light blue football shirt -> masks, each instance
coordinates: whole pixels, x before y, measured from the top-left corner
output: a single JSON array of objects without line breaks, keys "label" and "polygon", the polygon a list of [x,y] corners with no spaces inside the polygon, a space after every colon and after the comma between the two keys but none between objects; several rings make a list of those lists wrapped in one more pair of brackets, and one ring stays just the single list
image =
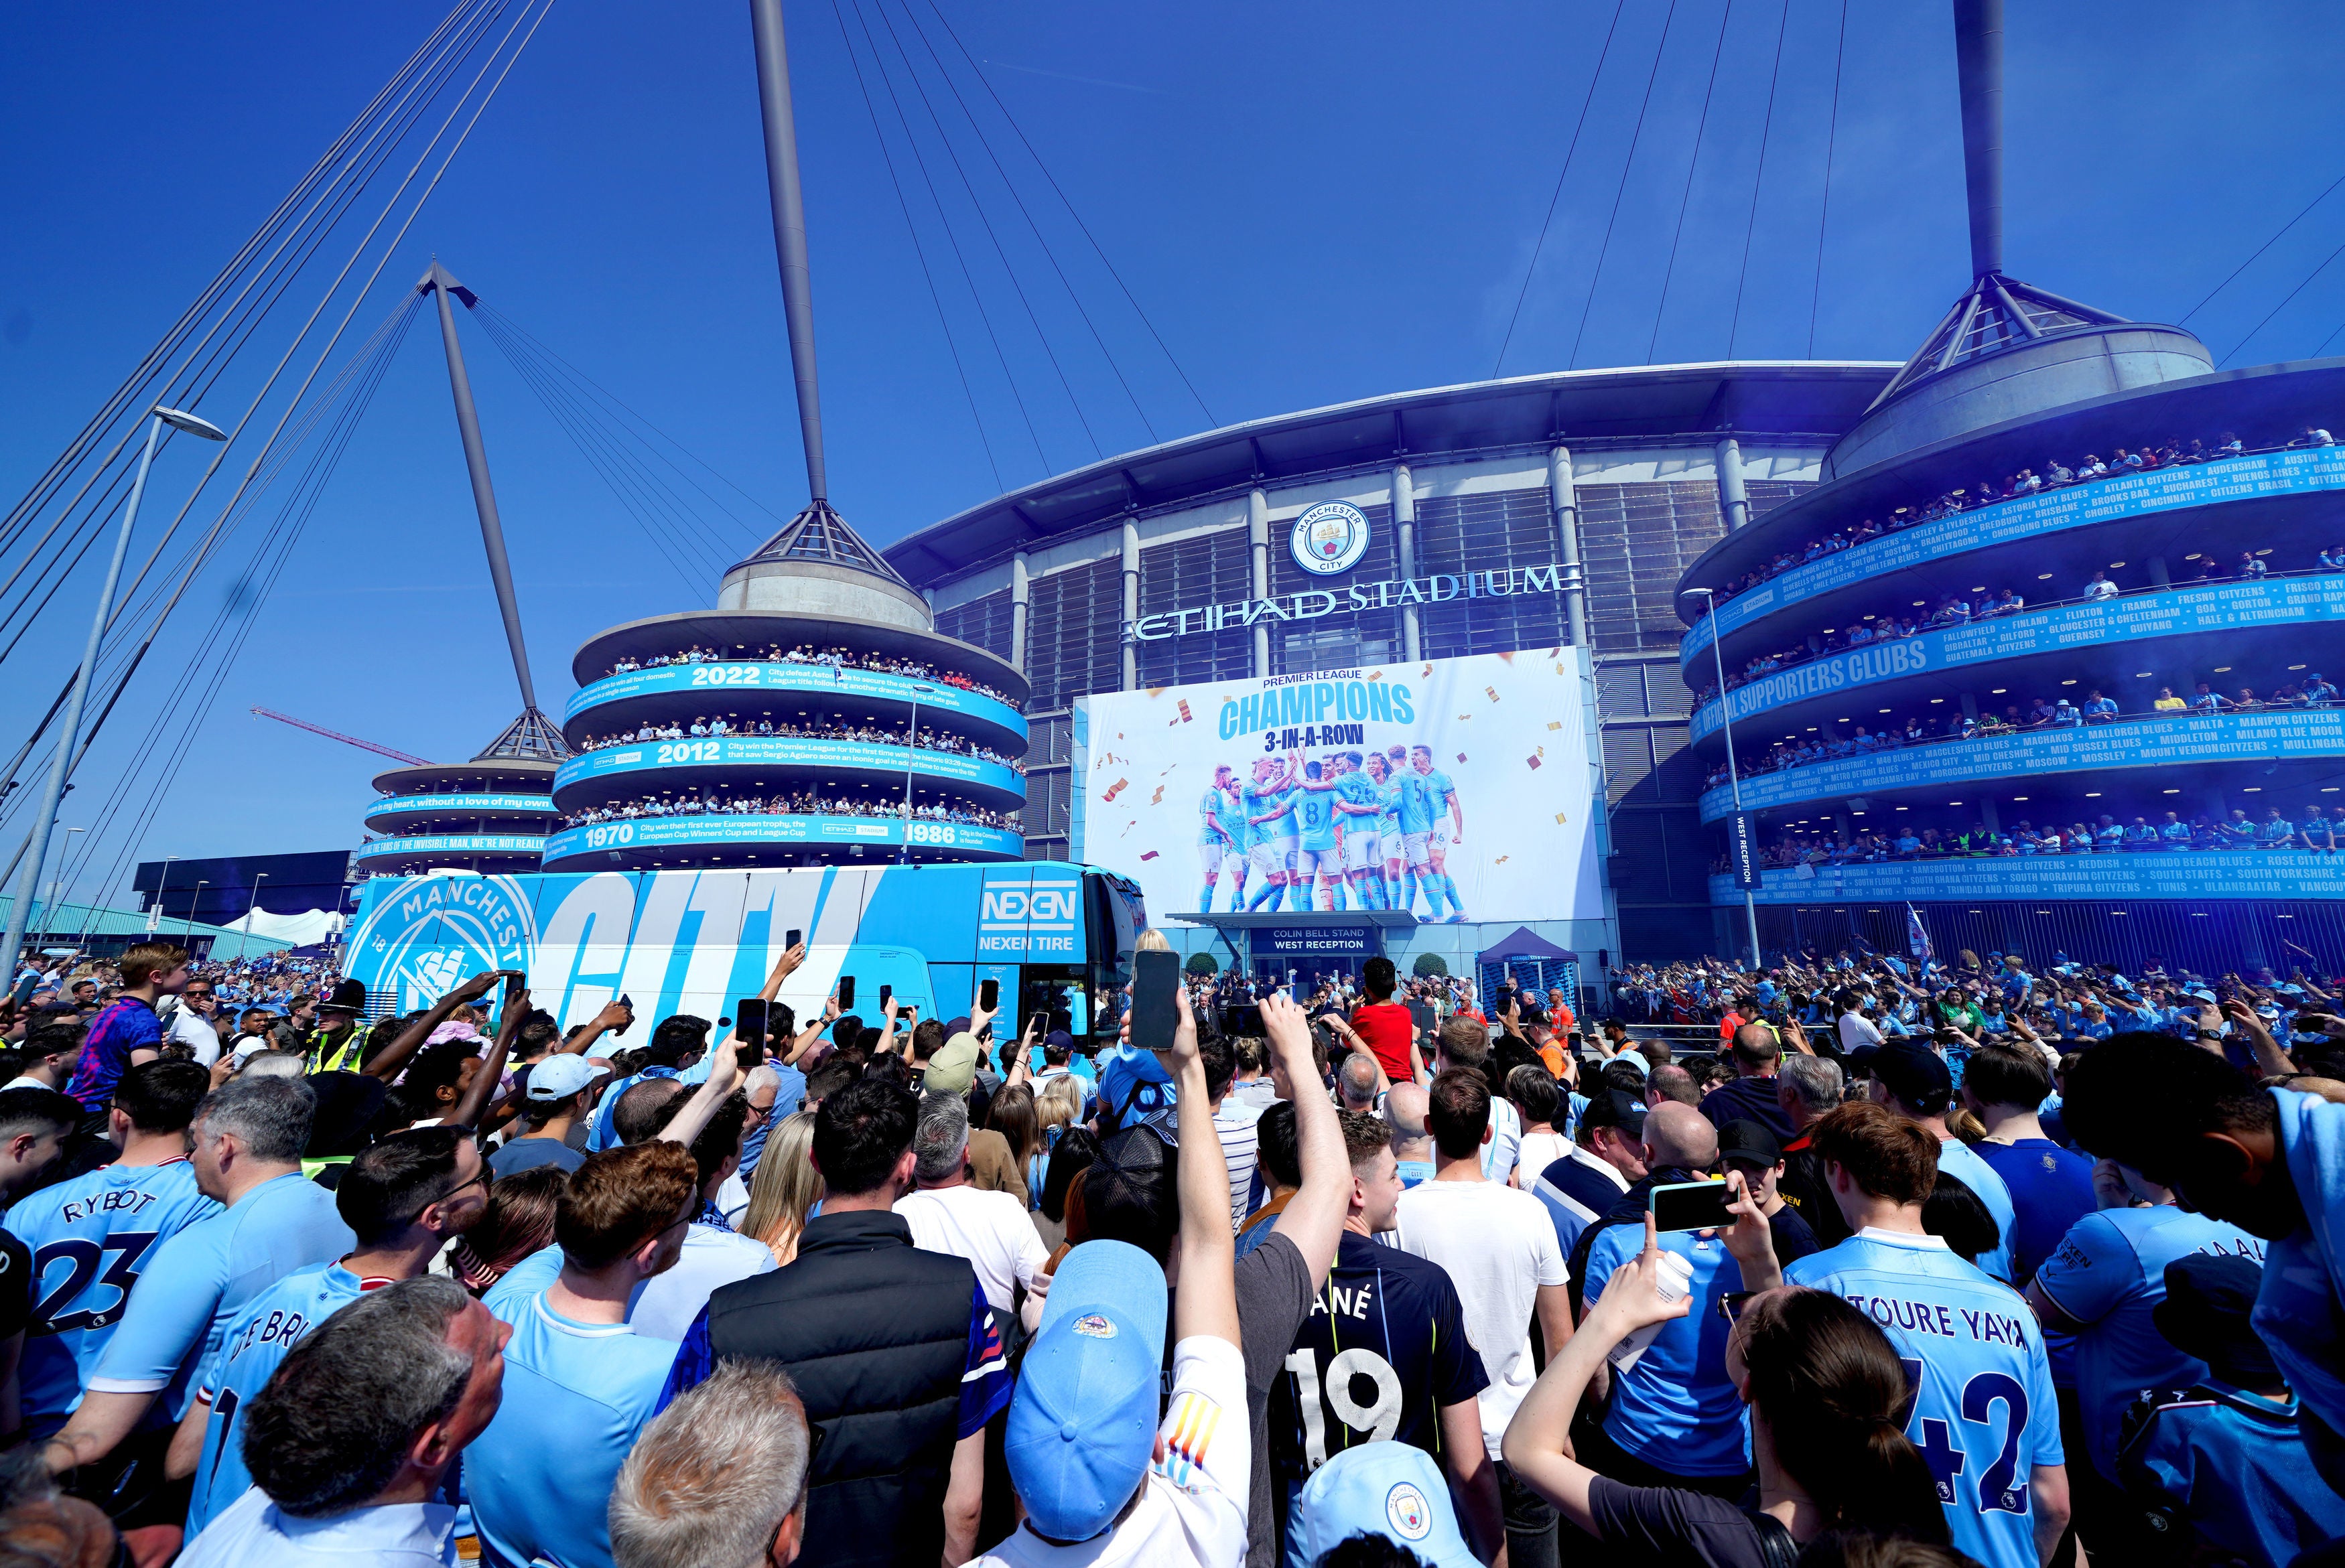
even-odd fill
[{"label": "light blue football shirt", "polygon": [[1795,1261],[1783,1271],[1788,1283],[1839,1294],[1866,1312],[1896,1346],[1918,1391],[1907,1431],[1932,1469],[1955,1546],[1988,1568],[2040,1568],[2033,1533],[2031,1477],[2035,1468],[2064,1464],[2056,1400],[2040,1327],[2016,1294],[1949,1250],[1939,1237],[1868,1229],[1834,1247]]},{"label": "light blue football shirt", "polygon": [[120,1322],[134,1288],[155,1249],[191,1224],[220,1212],[220,1206],[197,1189],[192,1163],[184,1158],[156,1166],[108,1166],[33,1193],[8,1209],[0,1224],[31,1250],[34,1307],[19,1366],[23,1417],[29,1435],[37,1441],[56,1431],[79,1402],[83,1386]]},{"label": "light blue football shirt", "polygon": [[1437,830],[1449,810],[1449,802],[1456,791],[1451,778],[1444,772],[1437,769],[1420,775],[1430,828]]},{"label": "light blue football shirt", "polygon": [[1938,1168],[1961,1179],[1980,1199],[1996,1224],[2000,1241],[1995,1250],[1977,1254],[1972,1260],[1984,1271],[2006,1284],[2013,1283],[2014,1240],[2017,1228],[2016,1211],[2008,1186],[1998,1172],[1967,1145],[1950,1138],[1940,1144]]},{"label": "light blue football shirt", "polygon": [[2157,1208],[2101,1209],[2079,1219],[2036,1273],[2035,1281],[2060,1310],[2087,1328],[2076,1340],[2076,1384],[2090,1459],[2102,1474],[2115,1482],[2120,1423],[2126,1410],[2142,1391],[2186,1389],[2208,1375],[2205,1364],[2176,1350],[2157,1329],[2151,1314],[2166,1295],[2164,1276],[2167,1264],[2195,1252],[2245,1257],[2263,1264],[2266,1246],[2234,1226],[2167,1204]]},{"label": "light blue football shirt", "polygon": [[1257,783],[1248,782],[1239,791],[1244,824],[1241,844],[1248,849],[1269,843],[1277,831],[1277,823],[1252,824],[1253,817],[1271,815],[1282,808],[1283,792],[1276,790],[1264,791]]},{"label": "light blue football shirt", "polygon": [[1408,834],[1424,833],[1430,830],[1434,812],[1428,802],[1426,777],[1411,769],[1404,772],[1396,779],[1398,810],[1402,831]]},{"label": "light blue football shirt", "polygon": [[617,1471],[655,1409],[677,1352],[675,1342],[638,1338],[629,1325],[584,1324],[554,1313],[542,1291],[491,1310],[514,1326],[505,1351],[502,1402],[490,1426],[464,1451],[464,1483],[486,1555],[516,1565],[541,1560],[566,1568],[612,1568],[607,1511]]},{"label": "light blue football shirt", "polygon": [[[1725,1369],[1725,1351],[1733,1326],[1716,1308],[1720,1295],[1744,1289],[1739,1266],[1720,1239],[1690,1232],[1662,1232],[1657,1245],[1690,1265],[1692,1310],[1685,1317],[1668,1320],[1630,1369],[1613,1371],[1611,1401],[1604,1422],[1606,1432],[1625,1452],[1669,1473],[1691,1476],[1731,1476],[1749,1471],[1751,1463],[1745,1426],[1746,1409]],[[1599,1232],[1589,1249],[1580,1294],[1592,1305],[1615,1270],[1641,1253],[1645,1242],[1642,1225],[1615,1224]]]},{"label": "light blue football shirt", "polygon": [[92,1391],[164,1392],[168,1418],[176,1421],[185,1411],[193,1378],[224,1343],[229,1327],[258,1294],[299,1270],[340,1258],[355,1249],[356,1238],[336,1211],[333,1195],[297,1171],[262,1182],[228,1209],[184,1229],[152,1252],[123,1318],[86,1384]]},{"label": "light blue football shirt", "polygon": [[197,1395],[208,1408],[202,1449],[195,1473],[186,1533],[190,1540],[254,1483],[242,1452],[241,1407],[259,1393],[296,1341],[363,1291],[362,1280],[335,1261],[300,1270],[259,1293],[229,1330],[220,1351],[205,1362]]},{"label": "light blue football shirt", "polygon": [[1213,812],[1229,843],[1241,849],[1248,845],[1247,810],[1233,793],[1213,787],[1208,792],[1213,800]]},{"label": "light blue football shirt", "polygon": [[1217,828],[1226,812],[1226,803],[1222,792],[1216,787],[1208,784],[1204,790],[1199,805],[1199,834],[1198,842],[1200,845],[1219,845],[1224,841]]},{"label": "light blue football shirt", "polygon": [[1304,788],[1298,791],[1293,798],[1293,814],[1298,827],[1301,848],[1306,852],[1325,853],[1335,850],[1335,798],[1334,790]]}]

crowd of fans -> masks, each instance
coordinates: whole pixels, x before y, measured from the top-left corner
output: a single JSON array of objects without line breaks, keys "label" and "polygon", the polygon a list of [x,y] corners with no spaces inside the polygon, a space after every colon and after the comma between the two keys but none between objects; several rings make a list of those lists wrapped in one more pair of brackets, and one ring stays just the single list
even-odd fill
[{"label": "crowd of fans", "polygon": [[[1854,624],[1812,634],[1796,645],[1748,657],[1726,673],[1725,685],[1730,692],[1774,673],[1851,650],[2017,614],[2029,608],[2026,600],[2008,585],[1985,594],[1975,605],[1961,592],[1944,593],[1934,609],[1916,602],[1908,614],[1893,611],[1863,614]],[[2096,570],[2075,599],[2040,602],[2034,607],[2040,612],[2072,604],[2102,602],[2131,593],[2157,592],[2171,586],[2238,581],[2252,582],[2275,576],[2268,559],[2275,551],[2243,551],[2228,566],[2218,551],[2194,551],[2195,577],[2171,579],[2167,583],[2146,582],[2129,588],[2120,587],[2106,570]],[[2345,544],[2325,547],[2317,552],[2314,564],[2278,575],[2345,572]],[[1720,688],[1706,672],[1694,694],[1697,706],[1712,699]]]},{"label": "crowd of fans", "polygon": [[2015,499],[2157,469],[2219,460],[2253,452],[2336,444],[2327,430],[2307,425],[2285,441],[2249,448],[2234,432],[2223,432],[2210,448],[2199,439],[2172,438],[2161,444],[2134,448],[2116,447],[2107,460],[2088,452],[2073,469],[2057,459],[2047,460],[2043,474],[2025,467],[2000,482],[1984,479],[1976,487],[1956,487],[1936,496],[1892,509],[1881,521],[1868,517],[1855,525],[1782,550],[1764,565],[1725,584],[1717,594],[1721,602],[1799,567],[1908,528]]},{"label": "crowd of fans", "polygon": [[[2200,681],[2187,697],[2161,685],[2147,710],[2127,713],[2099,687],[2087,688],[2080,702],[2064,693],[2050,699],[2039,695],[2026,704],[2008,703],[2000,714],[1988,708],[1969,715],[1941,698],[1930,702],[1944,710],[1940,715],[1910,714],[1901,723],[1893,715],[1870,724],[1854,723],[1847,733],[1823,730],[1780,741],[1755,754],[1738,753],[1736,764],[1745,775],[1783,771],[1814,764],[1953,741],[1995,738],[2025,733],[2247,713],[2318,709],[2345,702],[2345,696],[2318,671],[2299,681],[2285,676],[2260,696],[2253,686],[2242,685],[2228,695]],[[1730,783],[1729,765],[1722,758],[1707,774],[1706,788]]]},{"label": "crowd of fans", "polygon": [[[1955,858],[2231,851],[2334,853],[2345,845],[2345,809],[2333,815],[2318,802],[2307,804],[2300,817],[2290,817],[2281,805],[2268,805],[2259,820],[2240,807],[2222,816],[2202,811],[2187,818],[2175,810],[2121,818],[2107,812],[2065,825],[2051,820],[2039,827],[2028,817],[2007,828],[1995,828],[1975,819],[1958,824],[1924,824],[1901,811],[1894,825],[1871,826],[1853,821],[1845,836],[1834,829],[1786,827],[1760,851],[1763,866],[1773,868]],[[1730,856],[1721,855],[1712,867],[1718,874],[1731,870]]]},{"label": "crowd of fans", "polygon": [[605,673],[605,677],[643,669],[701,663],[753,663],[823,666],[898,675],[948,685],[1014,706],[1018,703],[1006,694],[959,672],[937,668],[921,661],[869,652],[860,652],[843,646],[819,647],[807,643],[786,649],[771,643],[761,652],[742,646],[730,653],[695,644],[677,653],[654,656],[644,660],[622,657]]},{"label": "crowd of fans", "polygon": [[[768,714],[747,720],[738,713],[695,716],[687,725],[673,721],[604,736],[584,736],[579,750],[587,752],[665,740],[735,736],[770,736],[849,741],[903,746],[913,732],[872,724],[776,722]],[[919,749],[977,757],[1023,773],[1024,762],[978,744],[960,735],[931,728],[922,728],[915,743]]]},{"label": "crowd of fans", "polygon": [[809,790],[796,793],[657,795],[618,804],[584,808],[564,814],[560,820],[563,827],[670,816],[796,814],[910,819],[969,824],[1013,832],[1020,831],[1020,814],[997,812],[968,804],[910,804],[899,799],[858,796],[823,797]]},{"label": "crowd of fans", "polygon": [[1971,960],[1954,969],[1875,957],[1630,969],[1616,984],[1621,1012],[1665,1016],[1688,1052],[1613,1018],[1584,1033],[1562,994],[1400,980],[1386,959],[1315,979],[1314,997],[1203,975],[1078,1046],[1060,1013],[925,1019],[889,998],[877,1019],[773,1002],[805,951],[786,953],[765,985],[766,1023],[713,1042],[708,1019],[670,1017],[634,1045],[624,1000],[565,1032],[512,971],[478,976],[428,1009],[360,1030],[363,987],[337,984],[305,1032],[206,1068],[157,1014],[192,978],[183,952],[152,944],[121,956],[117,994],[88,1022],[38,1022],[0,1091],[0,1185],[16,1452],[0,1464],[0,1552],[44,1563],[553,1563],[558,1568],[752,1568],[789,1563],[1367,1568],[1606,1563],[2031,1567],[2075,1560],[2283,1563],[2345,1535],[2345,1388],[2332,1357],[2341,1292],[2331,1200],[2345,1201],[2345,1032],[2337,983]]}]

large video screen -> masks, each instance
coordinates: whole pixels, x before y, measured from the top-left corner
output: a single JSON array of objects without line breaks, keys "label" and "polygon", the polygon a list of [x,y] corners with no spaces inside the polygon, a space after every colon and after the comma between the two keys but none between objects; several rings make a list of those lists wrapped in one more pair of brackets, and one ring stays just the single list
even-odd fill
[{"label": "large video screen", "polygon": [[1155,920],[1210,911],[1397,908],[1426,920],[1508,921],[1602,917],[1583,681],[1566,655],[1527,652],[1102,694],[1090,698],[1081,858],[1139,880]]}]

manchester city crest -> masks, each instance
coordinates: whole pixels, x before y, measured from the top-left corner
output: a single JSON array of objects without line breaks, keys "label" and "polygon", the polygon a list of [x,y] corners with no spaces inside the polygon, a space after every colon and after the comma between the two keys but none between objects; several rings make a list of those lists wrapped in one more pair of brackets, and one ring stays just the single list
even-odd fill
[{"label": "manchester city crest", "polygon": [[436,875],[406,878],[390,895],[376,897],[348,944],[350,970],[375,995],[391,995],[397,1011],[430,1008],[457,984],[489,968],[527,968],[537,935],[531,903],[517,883],[509,877]]},{"label": "manchester city crest", "polygon": [[1369,541],[1370,524],[1363,511],[1346,501],[1330,501],[1309,507],[1294,519],[1290,538],[1292,556],[1304,570],[1315,575],[1330,575],[1350,570],[1363,558]]}]

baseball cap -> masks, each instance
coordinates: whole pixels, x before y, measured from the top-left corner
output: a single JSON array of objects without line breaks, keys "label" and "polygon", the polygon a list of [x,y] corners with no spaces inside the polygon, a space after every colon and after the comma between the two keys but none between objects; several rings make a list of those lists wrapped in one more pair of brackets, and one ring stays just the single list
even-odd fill
[{"label": "baseball cap", "polygon": [[1006,1426],[1004,1453],[1010,1476],[1034,1529],[1051,1541],[1086,1542],[1106,1530],[1145,1477],[1154,1452],[1169,1295],[1162,1266],[1138,1248],[1116,1240],[1091,1240],[1070,1250],[1053,1277],[1038,1332],[1025,1353]]},{"label": "baseball cap", "polygon": [[1446,1481],[1428,1454],[1411,1444],[1386,1439],[1345,1449],[1315,1472],[1303,1488],[1290,1526],[1298,1533],[1303,1561],[1316,1562],[1340,1543],[1361,1532],[1380,1536],[1408,1551],[1434,1568],[1475,1568],[1478,1562],[1466,1546],[1455,1517]]},{"label": "baseball cap", "polygon": [[1719,1128],[1718,1139],[1721,1159],[1728,1161],[1739,1159],[1770,1168],[1782,1158],[1782,1145],[1773,1131],[1762,1123],[1751,1119],[1737,1119]]},{"label": "baseball cap", "polygon": [[1641,1077],[1650,1077],[1650,1064],[1641,1053],[1633,1049],[1624,1049],[1605,1059],[1605,1065],[1609,1067],[1613,1062],[1622,1063],[1629,1067]]},{"label": "baseball cap", "polygon": [[530,1070],[526,1098],[543,1102],[561,1099],[573,1095],[610,1072],[607,1066],[589,1063],[584,1057],[575,1054],[559,1054],[547,1057]]},{"label": "baseball cap", "polygon": [[1066,1031],[1054,1029],[1047,1033],[1042,1042],[1046,1049],[1071,1051],[1074,1044],[1072,1036]]},{"label": "baseball cap", "polygon": [[1866,1068],[1901,1101],[1926,1116],[1944,1109],[1952,1096],[1952,1077],[1946,1063],[1931,1047],[1902,1037],[1852,1054],[1852,1064]]},{"label": "baseball cap", "polygon": [[981,1050],[973,1035],[964,1031],[951,1036],[930,1060],[924,1079],[924,1087],[930,1092],[966,1094],[971,1086]]},{"label": "baseball cap", "polygon": [[2274,1361],[2250,1325],[2250,1315],[2262,1283],[2263,1269],[2250,1259],[2229,1255],[2190,1253],[2167,1264],[2163,1275],[2166,1296],[2152,1310],[2153,1322],[2160,1334],[2180,1352],[2207,1362],[2217,1377],[2247,1387],[2280,1381]]},{"label": "baseball cap", "polygon": [[1585,1128],[1615,1128],[1633,1138],[1640,1139],[1648,1108],[1632,1095],[1619,1089],[1608,1089],[1591,1096],[1579,1115],[1579,1125]]},{"label": "baseball cap", "polygon": [[1087,1230],[1090,1236],[1130,1241],[1153,1255],[1168,1246],[1180,1227],[1173,1152],[1153,1128],[1144,1125],[1122,1128],[1101,1138],[1097,1158],[1083,1172],[1083,1203]]}]

